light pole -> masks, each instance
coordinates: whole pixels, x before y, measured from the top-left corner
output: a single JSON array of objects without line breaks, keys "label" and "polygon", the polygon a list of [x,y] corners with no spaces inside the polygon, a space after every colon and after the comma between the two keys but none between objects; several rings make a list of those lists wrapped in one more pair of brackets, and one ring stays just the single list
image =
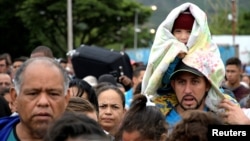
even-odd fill
[{"label": "light pole", "polygon": [[236,7],[235,0],[232,0],[232,30],[233,42],[233,46],[235,46],[235,41],[236,27]]},{"label": "light pole", "polygon": [[72,50],[73,50],[73,34],[72,19],[72,0],[67,0],[67,24],[68,22],[67,27],[68,31],[67,38],[68,52]]},{"label": "light pole", "polygon": [[137,8],[135,11],[134,24],[134,50],[138,49],[137,48],[138,42],[137,44],[138,38],[137,40],[138,36],[137,38],[138,26],[138,16],[139,12]]}]

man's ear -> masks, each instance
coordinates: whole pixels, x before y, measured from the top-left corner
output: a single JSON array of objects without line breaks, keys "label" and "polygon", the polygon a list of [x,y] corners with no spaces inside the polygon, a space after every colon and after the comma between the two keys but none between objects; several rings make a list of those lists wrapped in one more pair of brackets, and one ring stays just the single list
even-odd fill
[{"label": "man's ear", "polygon": [[206,92],[208,92],[212,86],[210,82],[207,80],[206,81]]},{"label": "man's ear", "polygon": [[170,84],[173,89],[174,87],[174,81],[176,80],[170,80]]},{"label": "man's ear", "polygon": [[67,107],[69,100],[71,96],[70,94],[70,90],[68,89],[66,93],[67,93],[65,96],[65,100],[66,104],[65,109]]},{"label": "man's ear", "polygon": [[10,91],[11,100],[14,102],[16,101],[17,94],[15,89],[12,87],[11,86]]},{"label": "man's ear", "polygon": [[126,108],[124,108],[123,113],[124,114],[129,110]]},{"label": "man's ear", "polygon": [[17,112],[17,99],[16,101],[17,97],[17,93],[16,90],[12,87],[11,86],[10,91],[11,102],[10,105],[11,109],[13,112]]}]

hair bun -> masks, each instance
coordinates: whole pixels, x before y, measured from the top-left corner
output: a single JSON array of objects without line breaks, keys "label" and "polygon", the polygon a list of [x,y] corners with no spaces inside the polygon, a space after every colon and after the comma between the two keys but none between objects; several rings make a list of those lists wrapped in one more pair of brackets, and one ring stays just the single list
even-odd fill
[{"label": "hair bun", "polygon": [[144,95],[140,94],[136,95],[135,95],[131,104],[131,107],[135,106],[136,107],[142,107],[140,108],[146,107],[147,99],[148,98]]}]

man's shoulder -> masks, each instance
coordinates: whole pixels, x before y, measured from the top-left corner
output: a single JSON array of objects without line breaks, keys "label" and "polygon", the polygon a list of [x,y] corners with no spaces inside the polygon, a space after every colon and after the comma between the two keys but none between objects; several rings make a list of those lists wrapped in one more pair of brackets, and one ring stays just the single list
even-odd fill
[{"label": "man's shoulder", "polygon": [[170,125],[174,125],[182,119],[180,115],[178,114],[179,113],[174,110],[176,109],[171,109],[170,111],[166,116],[166,120]]},{"label": "man's shoulder", "polygon": [[6,117],[0,118],[0,136],[2,140],[7,140],[9,135],[11,131],[14,127],[16,124],[20,122],[19,116],[8,116],[10,117]]},{"label": "man's shoulder", "polygon": [[241,90],[246,92],[250,92],[250,88],[245,87],[244,85],[240,85],[238,88],[238,89],[242,89]]},{"label": "man's shoulder", "polygon": [[236,96],[239,95],[243,95],[243,97],[248,94],[250,94],[250,89],[242,85],[241,85],[238,87],[233,91]]},{"label": "man's shoulder", "polygon": [[13,124],[13,125],[19,122],[20,121],[19,116],[7,116],[9,117],[4,117],[0,118],[0,131],[5,127],[8,125],[9,125],[9,126]]},{"label": "man's shoulder", "polygon": [[19,119],[19,116],[17,115],[13,116],[10,116],[2,117],[1,116],[0,121],[7,121],[12,120]]}]

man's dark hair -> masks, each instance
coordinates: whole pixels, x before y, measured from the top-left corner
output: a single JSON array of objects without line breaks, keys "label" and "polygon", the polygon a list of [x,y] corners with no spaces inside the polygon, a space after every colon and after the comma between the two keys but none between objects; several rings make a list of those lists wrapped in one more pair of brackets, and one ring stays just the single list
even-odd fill
[{"label": "man's dark hair", "polygon": [[231,65],[235,65],[240,68],[242,67],[242,63],[240,59],[237,57],[233,57],[229,58],[226,62],[226,66]]},{"label": "man's dark hair", "polygon": [[0,56],[0,60],[5,60],[6,64],[7,67],[11,65],[11,61],[9,60],[6,54],[1,54]]},{"label": "man's dark hair", "polygon": [[146,70],[146,66],[145,65],[141,65],[141,66],[136,67],[134,71],[133,70],[133,75],[134,77],[138,77],[139,76],[141,71],[145,71]]}]

